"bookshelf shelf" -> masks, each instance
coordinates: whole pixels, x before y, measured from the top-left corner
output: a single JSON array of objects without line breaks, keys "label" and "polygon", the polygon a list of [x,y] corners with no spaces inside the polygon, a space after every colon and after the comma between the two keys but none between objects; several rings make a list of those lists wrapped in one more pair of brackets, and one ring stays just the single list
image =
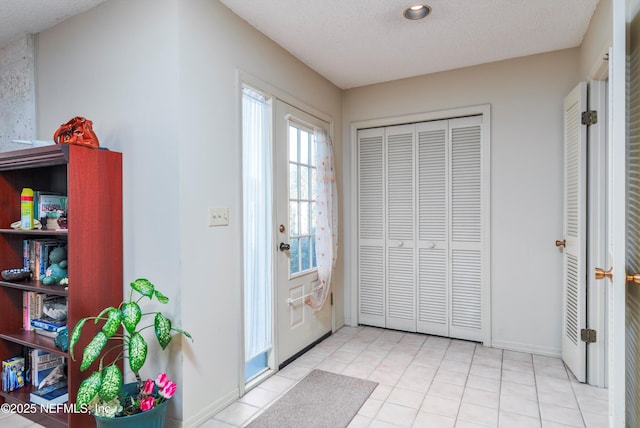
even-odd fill
[{"label": "bookshelf shelf", "polygon": [[[24,356],[27,349],[39,349],[67,357],[68,368],[69,404],[75,403],[78,386],[83,378],[79,371],[80,361],[71,361],[68,354],[55,346],[52,339],[23,329],[23,297],[25,292],[34,292],[67,297],[68,324],[71,329],[82,317],[97,315],[102,308],[110,305],[117,306],[122,299],[122,154],[115,152],[65,145],[55,145],[0,154],[0,270],[23,267],[23,240],[52,238],[66,243],[67,251],[69,286],[45,285],[38,281],[0,281],[0,361],[16,356]],[[20,218],[20,194],[23,187],[59,193],[68,197],[68,230],[15,230],[9,226]],[[22,415],[46,427],[82,428],[96,426],[93,417],[79,412],[60,412],[55,415],[40,411],[35,413],[25,411]],[[28,405],[32,388],[28,385],[13,392],[0,392],[0,402]],[[83,349],[92,335],[90,330],[96,327],[87,323],[87,332],[77,345],[77,349]]]},{"label": "bookshelf shelf", "polygon": [[16,282],[0,281],[0,286],[3,287],[20,289],[20,290],[47,294],[52,295],[64,296],[68,296],[68,290],[66,287],[58,285],[47,285],[43,284],[39,281],[26,281]]},{"label": "bookshelf shelf", "polygon": [[62,351],[60,348],[56,347],[52,339],[48,337],[37,334],[31,331],[20,330],[16,332],[4,333],[0,333],[0,339],[10,341],[31,348],[41,349],[46,351],[64,356],[68,359],[68,353]]},{"label": "bookshelf shelf", "polygon": [[0,234],[11,234],[27,236],[36,236],[40,237],[53,236],[59,236],[63,237],[68,235],[68,229],[44,230],[40,230],[36,229],[32,230],[8,229],[0,229]]},{"label": "bookshelf shelf", "polygon": [[[45,411],[38,406],[29,406],[29,419],[42,425],[50,427],[63,428],[69,426],[67,421],[68,417],[67,414],[62,411],[58,412],[49,412]],[[25,403],[29,403],[30,395],[35,389],[32,385],[28,385],[24,387],[10,392],[4,392],[0,391],[0,396],[8,403],[12,403],[17,405],[16,408],[20,408]]]}]

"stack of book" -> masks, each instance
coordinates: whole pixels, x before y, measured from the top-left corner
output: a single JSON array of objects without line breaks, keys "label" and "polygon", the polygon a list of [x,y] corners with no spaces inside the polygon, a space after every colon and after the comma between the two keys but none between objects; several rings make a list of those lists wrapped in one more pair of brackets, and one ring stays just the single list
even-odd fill
[{"label": "stack of book", "polygon": [[49,258],[49,254],[54,248],[65,245],[65,243],[55,239],[25,239],[23,242],[23,268],[28,269],[32,272],[32,279],[37,281],[44,277],[47,269],[50,265]]},{"label": "stack of book", "polygon": [[34,331],[35,333],[54,338],[63,330],[67,328],[67,298],[62,296],[48,295],[42,293],[30,292],[24,292],[23,297],[23,329]]},{"label": "stack of book", "polygon": [[41,318],[43,314],[43,303],[46,296],[44,293],[28,292],[23,292],[23,330],[33,330],[33,327],[31,325],[31,320]]},{"label": "stack of book", "polygon": [[33,331],[37,334],[53,338],[57,337],[59,333],[67,328],[66,321],[57,321],[43,317],[41,318],[31,319],[30,322]]},{"label": "stack of book", "polygon": [[66,403],[69,400],[68,393],[67,379],[64,379],[56,383],[49,385],[30,393],[30,402],[43,406]]},{"label": "stack of book", "polygon": [[65,375],[66,361],[64,356],[39,349],[30,349],[30,376],[31,382],[35,387],[39,389],[57,382],[66,377]]}]

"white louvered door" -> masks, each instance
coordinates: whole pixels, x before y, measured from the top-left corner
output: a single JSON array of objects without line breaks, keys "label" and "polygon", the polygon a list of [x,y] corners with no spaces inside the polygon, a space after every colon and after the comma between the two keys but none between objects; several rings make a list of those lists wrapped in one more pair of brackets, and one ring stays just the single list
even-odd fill
[{"label": "white louvered door", "polygon": [[451,146],[450,153],[450,245],[451,303],[450,336],[470,340],[482,340],[482,296],[483,264],[483,251],[482,202],[483,183],[482,164],[482,118],[477,116],[468,118],[454,119],[449,122]]},{"label": "white louvered door", "polygon": [[484,148],[483,115],[463,118],[363,130],[358,131],[359,249],[358,253],[359,299],[359,322],[368,325],[481,341],[485,339],[483,316],[488,310],[488,174],[483,160]]},{"label": "white louvered door", "polygon": [[416,163],[417,167],[417,276],[417,331],[424,333],[449,336],[449,322],[450,280],[448,264],[449,238],[449,209],[448,182],[449,170],[448,163],[449,139],[448,120],[421,123],[416,125],[417,145]]},{"label": "white louvered door", "polygon": [[415,303],[414,248],[415,250],[414,233],[415,224],[414,217],[414,151],[415,125],[402,125],[386,128],[385,132],[386,154],[386,194],[387,234],[386,238],[387,250],[387,306],[385,326],[389,328],[416,332]]},{"label": "white louvered door", "polygon": [[385,279],[385,229],[384,158],[384,128],[379,128],[358,131],[359,203],[359,249],[358,253],[359,261],[358,275],[359,279],[359,323],[381,327],[385,327],[385,308],[386,304]]},{"label": "white louvered door", "polygon": [[581,125],[581,113],[587,109],[587,82],[582,82],[564,99],[565,191],[564,238],[566,243],[563,256],[563,311],[562,356],[564,361],[579,381],[583,383],[586,379],[586,344],[581,339],[581,329],[586,328],[586,239],[585,235],[586,191],[586,126]]}]

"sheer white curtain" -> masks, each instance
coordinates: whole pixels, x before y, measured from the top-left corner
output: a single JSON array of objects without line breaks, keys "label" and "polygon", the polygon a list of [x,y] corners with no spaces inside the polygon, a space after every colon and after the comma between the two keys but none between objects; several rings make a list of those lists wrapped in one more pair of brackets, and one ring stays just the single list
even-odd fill
[{"label": "sheer white curtain", "polygon": [[272,195],[271,189],[272,177],[271,166],[270,127],[270,106],[268,100],[261,94],[249,88],[243,88],[242,104],[243,186],[244,301],[245,341],[245,362],[272,348],[271,305],[272,273],[271,230]]},{"label": "sheer white curtain", "polygon": [[316,221],[316,255],[318,274],[320,284],[312,295],[307,299],[307,303],[315,310],[320,310],[330,293],[332,275],[337,255],[338,235],[338,208],[336,178],[333,157],[332,142],[327,131],[317,127],[314,131],[314,156],[316,164],[316,173],[314,214]]}]

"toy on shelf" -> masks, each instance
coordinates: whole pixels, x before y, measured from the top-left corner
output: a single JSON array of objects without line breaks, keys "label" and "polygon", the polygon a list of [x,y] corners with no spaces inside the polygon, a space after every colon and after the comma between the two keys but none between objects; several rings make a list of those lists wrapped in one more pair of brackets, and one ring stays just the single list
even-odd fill
[{"label": "toy on shelf", "polygon": [[68,274],[67,269],[68,265],[67,258],[67,252],[65,247],[58,247],[53,249],[49,255],[50,266],[46,269],[45,276],[42,280],[42,283],[46,285],[59,284],[64,284],[68,283]]}]

